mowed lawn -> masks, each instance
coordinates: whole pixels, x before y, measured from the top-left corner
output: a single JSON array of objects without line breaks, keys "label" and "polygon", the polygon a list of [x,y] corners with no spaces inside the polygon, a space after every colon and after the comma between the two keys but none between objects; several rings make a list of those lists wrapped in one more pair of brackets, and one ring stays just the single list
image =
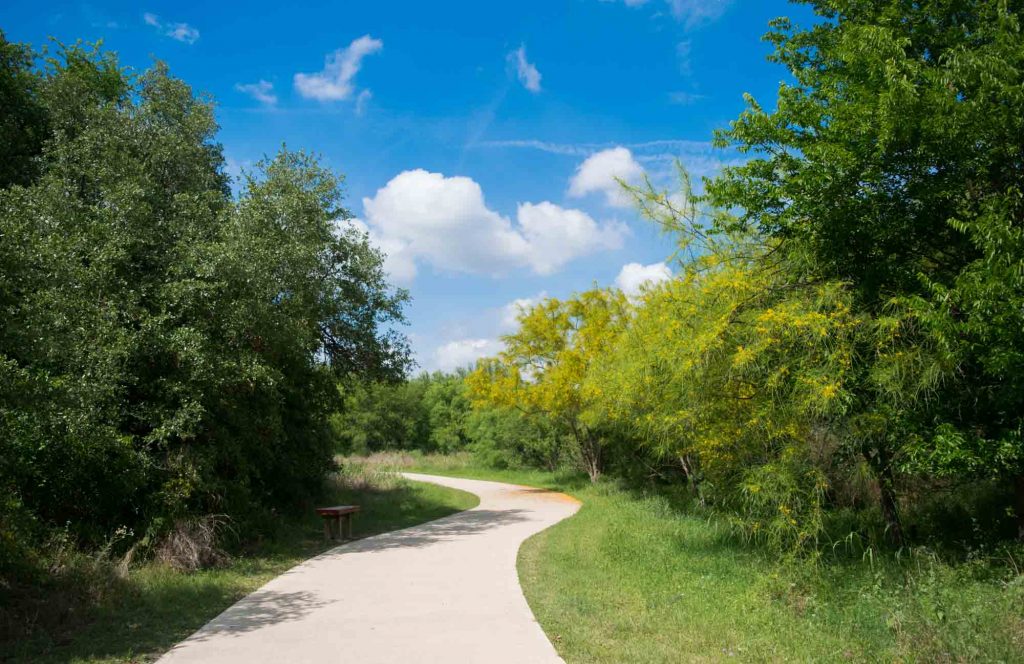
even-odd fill
[{"label": "mowed lawn", "polygon": [[721,522],[678,512],[663,496],[638,494],[609,482],[592,486],[575,475],[477,469],[470,463],[420,457],[412,461],[418,471],[528,484],[569,491],[585,503],[578,514],[528,539],[519,552],[519,575],[529,604],[560,654],[569,662],[696,662],[745,661],[1024,662],[1024,587],[1010,560],[982,560],[950,566],[921,550],[895,555],[838,554],[817,565],[781,561],[737,540]]},{"label": "mowed lawn", "polygon": [[[60,610],[66,614],[58,624],[51,623],[36,630],[30,638],[0,644],[0,661],[31,662],[151,662],[233,603],[296,564],[329,548],[323,537],[321,520],[311,511],[284,521],[273,540],[256,543],[249,551],[235,556],[226,567],[186,574],[153,562],[132,568],[127,575],[104,588],[78,588],[74,590],[100,595],[92,602],[75,601],[67,587],[54,588],[34,599],[36,612]],[[430,484],[409,482],[352,468],[331,492],[330,504],[359,504],[362,509],[355,522],[355,536],[360,537],[403,528],[473,507],[479,502],[475,495]]]}]

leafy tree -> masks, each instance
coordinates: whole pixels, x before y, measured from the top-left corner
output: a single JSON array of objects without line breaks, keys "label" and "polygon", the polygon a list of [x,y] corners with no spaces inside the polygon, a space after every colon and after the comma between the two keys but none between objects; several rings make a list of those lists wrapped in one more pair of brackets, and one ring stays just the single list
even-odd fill
[{"label": "leafy tree", "polygon": [[617,334],[629,315],[629,302],[620,291],[598,289],[585,292],[564,301],[549,299],[520,315],[518,332],[505,337],[506,349],[495,359],[481,362],[468,379],[471,398],[480,403],[501,408],[518,408],[529,414],[545,414],[571,437],[581,464],[593,481],[601,475],[603,445],[600,420],[591,409],[601,392],[584,383],[588,370],[597,359],[610,351]]},{"label": "leafy tree", "polygon": [[28,178],[0,190],[0,297],[5,323],[0,329],[0,487],[5,539],[10,539],[7,523],[22,524],[17,539],[29,542],[66,523],[83,543],[103,542],[118,527],[157,537],[174,518],[212,512],[232,514],[241,526],[261,509],[295,503],[315,493],[332,464],[332,442],[326,418],[336,407],[335,380],[350,373],[395,378],[406,371],[405,340],[390,330],[401,321],[405,292],[392,290],[384,278],[381,255],[346,221],[339,180],[306,154],[283,151],[247,176],[237,201],[230,193],[211,103],[198,98],[160,64],[137,78],[120,69],[113,55],[75,45],[63,49],[24,86],[42,108],[47,132]]},{"label": "leafy tree", "polygon": [[431,449],[444,453],[456,452],[466,448],[469,442],[470,435],[467,429],[467,417],[471,409],[471,405],[466,393],[463,371],[450,375],[436,373],[430,376],[430,383],[425,392],[423,397],[429,423],[429,437]]},{"label": "leafy tree", "polygon": [[808,0],[822,22],[802,30],[786,19],[775,20],[767,37],[775,46],[774,60],[786,66],[795,82],[780,86],[777,109],[769,112],[754,100],[736,122],[716,136],[718,145],[733,145],[754,157],[708,184],[710,202],[739,212],[723,229],[752,228],[779,241],[805,277],[847,282],[870,317],[892,321],[911,336],[902,342],[903,364],[892,354],[883,365],[903,386],[928,385],[926,400],[918,390],[857,393],[865,417],[853,428],[880,477],[901,471],[966,476],[1017,476],[1019,496],[1018,514],[1024,534],[1024,382],[1021,310],[1024,303],[1021,184],[1024,161],[1024,39],[1020,24],[1022,3],[1002,0]]},{"label": "leafy tree", "polygon": [[37,174],[37,161],[47,129],[47,112],[40,100],[40,79],[33,73],[34,57],[29,47],[8,42],[0,30],[0,151],[0,189],[14,184],[27,185]]},{"label": "leafy tree", "polygon": [[564,458],[567,446],[564,442],[565,434],[546,417],[529,416],[513,408],[476,407],[466,416],[466,429],[469,442],[468,448],[485,465],[498,468],[517,467],[534,467],[552,471],[558,469],[564,462],[572,460]]},{"label": "leafy tree", "polygon": [[429,411],[425,403],[425,395],[431,385],[430,376],[425,374],[416,378],[403,381],[349,380],[342,384],[343,401],[338,412],[331,419],[341,451],[352,454],[363,454],[389,450],[429,450],[431,433]]}]

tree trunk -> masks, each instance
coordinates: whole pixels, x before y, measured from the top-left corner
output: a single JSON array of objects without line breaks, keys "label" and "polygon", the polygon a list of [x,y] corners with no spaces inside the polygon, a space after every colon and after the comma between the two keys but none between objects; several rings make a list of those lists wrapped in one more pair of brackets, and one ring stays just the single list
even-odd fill
[{"label": "tree trunk", "polygon": [[573,431],[576,438],[582,463],[592,483],[598,481],[602,471],[602,446],[599,439],[595,438],[585,426],[581,429],[574,426]]},{"label": "tree trunk", "polygon": [[871,450],[865,449],[863,455],[875,475],[880,494],[880,505],[882,514],[886,524],[886,535],[889,542],[895,546],[900,547],[904,545],[905,539],[894,488],[894,480],[890,460],[884,445],[879,445],[872,455]]},{"label": "tree trunk", "polygon": [[1018,539],[1024,541],[1024,474],[1019,474],[1014,478],[1015,490],[1015,507],[1018,530]]},{"label": "tree trunk", "polygon": [[680,455],[679,458],[682,470],[697,500],[699,505],[704,506],[704,499],[700,487],[700,480],[696,471],[695,464],[689,455]]}]

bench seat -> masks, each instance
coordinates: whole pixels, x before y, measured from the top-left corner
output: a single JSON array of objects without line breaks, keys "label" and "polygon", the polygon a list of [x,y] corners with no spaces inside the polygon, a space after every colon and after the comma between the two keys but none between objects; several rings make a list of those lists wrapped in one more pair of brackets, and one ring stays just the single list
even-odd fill
[{"label": "bench seat", "polygon": [[352,523],[353,515],[361,510],[357,505],[345,505],[341,506],[316,508],[316,513],[324,519],[324,530],[325,540],[352,539]]}]

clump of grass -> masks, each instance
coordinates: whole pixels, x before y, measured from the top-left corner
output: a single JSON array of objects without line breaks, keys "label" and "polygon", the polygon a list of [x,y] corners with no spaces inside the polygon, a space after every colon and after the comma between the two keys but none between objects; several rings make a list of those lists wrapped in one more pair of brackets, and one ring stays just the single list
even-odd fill
[{"label": "clump of grass", "polygon": [[[387,473],[398,473],[404,471],[414,471],[424,469],[430,469],[438,471],[449,471],[463,469],[475,469],[477,465],[473,456],[470,452],[461,452],[453,454],[427,454],[417,451],[385,451],[363,456],[354,456],[340,457],[339,460],[343,468],[352,468],[354,473],[379,471]],[[348,473],[343,470],[343,475]]]},{"label": "clump of grass", "polygon": [[225,515],[208,515],[202,517],[178,520],[170,531],[163,536],[153,552],[155,560],[181,572],[193,572],[197,570],[224,566],[230,562],[231,557],[220,545],[225,531],[230,530],[230,519]]},{"label": "clump of grass", "polygon": [[399,472],[411,465],[410,455],[398,453],[380,453],[363,457],[356,456],[340,458],[341,471],[333,478],[340,488],[357,491],[370,491],[391,490],[402,486],[404,481]]}]

